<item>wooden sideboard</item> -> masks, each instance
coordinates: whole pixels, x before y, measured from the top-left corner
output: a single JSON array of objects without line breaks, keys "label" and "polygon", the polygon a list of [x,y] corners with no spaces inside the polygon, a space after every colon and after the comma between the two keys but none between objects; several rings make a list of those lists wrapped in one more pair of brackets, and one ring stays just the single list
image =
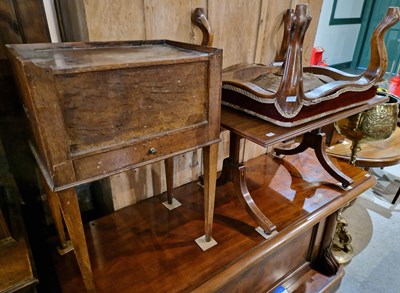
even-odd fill
[{"label": "wooden sideboard", "polygon": [[33,132],[31,147],[47,184],[47,195],[61,242],[65,247],[66,239],[62,222],[63,217],[88,291],[95,289],[76,193],[73,187],[160,160],[166,159],[170,177],[167,181],[170,193],[172,189],[172,165],[168,158],[199,148],[203,148],[205,185],[204,193],[205,201],[205,240],[210,241],[212,229],[218,147],[220,128],[220,95],[222,50],[164,40],[154,41],[130,41],[86,43],[33,44],[9,45],[8,51],[22,95],[25,110]]},{"label": "wooden sideboard", "polygon": [[[204,252],[191,240],[202,231],[203,188],[194,182],[175,188],[174,195],[183,205],[169,212],[161,206],[164,194],[147,199],[89,223],[85,227],[98,292],[271,292],[279,285],[283,285],[291,292],[335,292],[344,274],[343,268],[332,261],[330,252],[331,242],[335,229],[338,210],[375,184],[375,179],[365,171],[333,158],[333,163],[354,181],[351,189],[344,190],[337,185],[337,181],[326,172],[316,158],[311,149],[303,153],[279,159],[267,154],[245,162],[247,187],[258,207],[276,226],[276,231],[269,236],[258,233],[255,229],[258,225],[241,204],[237,197],[234,183],[230,182],[217,187],[214,220],[213,237],[219,244]],[[72,254],[60,256],[54,252],[53,257],[62,290],[66,292],[80,292],[84,286]]]}]

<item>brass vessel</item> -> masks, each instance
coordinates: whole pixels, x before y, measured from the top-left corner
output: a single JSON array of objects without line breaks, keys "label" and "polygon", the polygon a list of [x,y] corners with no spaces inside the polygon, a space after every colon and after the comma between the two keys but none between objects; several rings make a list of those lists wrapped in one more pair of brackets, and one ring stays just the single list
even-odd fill
[{"label": "brass vessel", "polygon": [[361,149],[360,144],[366,142],[379,141],[387,139],[391,136],[396,129],[397,125],[399,106],[397,99],[390,97],[389,101],[381,105],[376,106],[373,108],[359,113],[336,122],[334,125],[337,132],[352,141],[350,163],[354,165],[356,161],[357,154]]},{"label": "brass vessel", "polygon": [[[334,123],[334,126],[338,133],[352,141],[350,160],[351,164],[355,165],[358,152],[361,150],[360,144],[366,142],[381,141],[389,138],[396,129],[397,125],[399,108],[398,100],[391,96],[389,101],[383,104],[344,119]],[[347,229],[348,223],[343,217],[342,212],[347,208],[352,205],[353,201],[342,208],[338,214],[338,221],[332,245],[332,252],[338,262],[342,264],[346,264],[352,260],[354,253],[353,248],[351,243],[352,239]]]}]

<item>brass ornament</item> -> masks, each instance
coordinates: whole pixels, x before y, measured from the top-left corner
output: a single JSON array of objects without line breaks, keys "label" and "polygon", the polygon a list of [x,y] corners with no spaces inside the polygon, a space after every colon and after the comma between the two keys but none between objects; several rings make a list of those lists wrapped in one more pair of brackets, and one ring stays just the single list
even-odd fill
[{"label": "brass ornament", "polygon": [[352,141],[350,161],[350,164],[355,165],[357,154],[361,149],[360,144],[367,142],[380,141],[387,139],[391,136],[396,129],[399,109],[399,106],[397,100],[391,97],[387,103],[373,107],[373,108],[351,116],[334,123],[334,125],[337,132]]}]

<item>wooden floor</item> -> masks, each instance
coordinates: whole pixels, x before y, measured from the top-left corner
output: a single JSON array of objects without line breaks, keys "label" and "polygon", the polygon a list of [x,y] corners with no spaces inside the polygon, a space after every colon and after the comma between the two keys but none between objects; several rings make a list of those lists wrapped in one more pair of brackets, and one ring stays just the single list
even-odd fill
[{"label": "wooden floor", "polygon": [[[198,247],[194,240],[204,234],[203,221],[203,194],[201,186],[195,183],[188,184],[176,189],[174,193],[175,198],[183,204],[180,208],[170,211],[163,206],[164,195],[156,196],[102,218],[92,221],[85,226],[85,230],[97,292],[189,292],[236,262],[250,256],[251,252],[264,245],[302,223],[306,225],[318,214],[332,212],[330,203],[338,202],[336,208],[357,195],[349,193],[348,198],[343,198],[343,190],[336,186],[336,182],[319,166],[312,151],[299,155],[287,156],[283,161],[266,155],[246,162],[248,187],[260,209],[276,224],[278,233],[268,240],[255,231],[255,223],[248,215],[237,198],[231,182],[217,188],[216,202],[213,231],[213,238],[218,242],[216,246],[204,252]],[[85,292],[74,254],[70,253],[62,257],[53,252],[53,258],[63,292]],[[363,189],[369,188],[374,182],[359,169],[340,162],[336,162],[340,169],[354,180],[356,185],[365,182]],[[276,278],[284,278],[289,273],[278,269],[270,274]],[[300,291],[305,293],[304,284],[299,284]],[[310,270],[308,278],[316,278]],[[291,260],[281,260],[287,265]],[[329,278],[325,278],[322,282],[329,282]],[[292,267],[292,272],[300,268]]]}]

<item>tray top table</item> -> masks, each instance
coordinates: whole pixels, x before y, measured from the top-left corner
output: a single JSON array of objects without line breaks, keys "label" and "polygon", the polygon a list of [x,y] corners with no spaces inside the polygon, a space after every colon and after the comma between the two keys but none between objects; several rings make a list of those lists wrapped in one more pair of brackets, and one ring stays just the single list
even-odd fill
[{"label": "tray top table", "polygon": [[376,96],[365,104],[324,117],[305,124],[289,128],[284,128],[262,120],[256,117],[234,109],[223,106],[221,113],[221,124],[223,128],[230,130],[230,147],[229,158],[224,160],[222,173],[219,179],[219,185],[229,180],[233,182],[239,199],[258,225],[268,234],[272,233],[276,227],[259,209],[249,193],[246,183],[245,166],[239,161],[240,145],[240,141],[243,137],[261,146],[266,147],[303,135],[303,140],[296,149],[289,150],[275,149],[276,154],[293,154],[301,152],[309,147],[314,149],[319,161],[332,177],[342,182],[352,183],[352,180],[335,167],[329,159],[325,152],[325,135],[315,131],[324,126],[344,118],[369,109],[388,100],[388,97]]}]

